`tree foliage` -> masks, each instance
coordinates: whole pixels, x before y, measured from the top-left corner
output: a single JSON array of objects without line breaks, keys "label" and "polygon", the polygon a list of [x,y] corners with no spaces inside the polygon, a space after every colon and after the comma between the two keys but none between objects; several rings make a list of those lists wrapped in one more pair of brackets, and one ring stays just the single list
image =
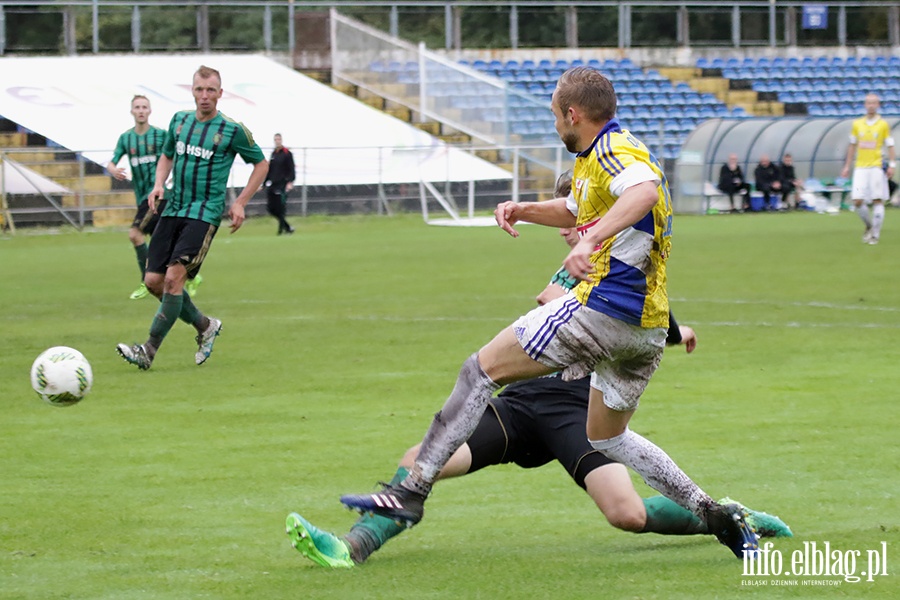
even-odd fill
[{"label": "tree foliage", "polygon": [[[145,51],[185,51],[201,49],[198,11],[207,10],[210,48],[214,50],[257,51],[265,48],[263,7],[244,4],[206,6],[169,4],[140,6],[140,50]],[[6,53],[64,53],[66,19],[74,19],[76,52],[90,52],[93,47],[93,20],[91,6],[70,6],[61,1],[58,6],[6,5],[2,8],[5,21]],[[453,20],[460,24],[459,40],[464,48],[509,48],[511,44],[511,7],[499,4],[495,6],[456,6]],[[518,6],[518,47],[565,47],[566,5],[548,4],[544,6],[530,4]],[[397,6],[399,36],[414,43],[425,42],[429,48],[444,48],[448,43],[446,31],[447,14],[443,6],[419,6],[413,4]],[[633,46],[671,46],[677,44],[677,3],[633,7],[631,40]],[[618,45],[618,6],[579,6],[577,30],[580,47],[614,47]],[[126,5],[101,5],[98,17],[100,51],[130,51],[135,43],[132,37],[134,8]],[[729,45],[731,41],[732,13],[729,7],[713,6],[689,11],[690,38],[693,44]],[[888,21],[885,7],[850,6],[846,9],[848,44],[883,44],[888,42]],[[769,9],[746,7],[741,10],[740,34],[747,43],[766,43],[769,36]],[[352,6],[341,11],[385,32],[391,27],[390,8],[381,6]],[[288,50],[288,11],[286,3],[270,6],[272,47],[277,50]],[[837,41],[837,8],[830,9],[827,30],[797,30],[799,44],[834,45]],[[784,43],[785,9],[777,10],[776,33],[779,43]]]}]

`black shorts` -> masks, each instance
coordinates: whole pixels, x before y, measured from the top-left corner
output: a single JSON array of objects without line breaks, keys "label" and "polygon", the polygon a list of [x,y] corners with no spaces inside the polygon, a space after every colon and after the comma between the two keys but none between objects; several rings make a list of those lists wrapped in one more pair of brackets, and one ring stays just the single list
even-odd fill
[{"label": "black shorts", "polygon": [[161,217],[151,239],[148,252],[147,272],[158,273],[165,273],[168,267],[175,264],[182,264],[187,268],[188,278],[192,279],[197,275],[210,247],[218,227],[199,220],[181,217]]},{"label": "black shorts", "polygon": [[467,442],[473,455],[469,473],[490,465],[514,463],[524,468],[538,467],[555,460],[559,461],[577,484],[584,488],[584,477],[594,469],[614,462],[588,444],[586,430],[589,384],[589,378],[565,383],[558,377],[531,380],[510,385],[498,397],[491,400],[480,422]]},{"label": "black shorts", "polygon": [[159,220],[159,216],[165,207],[166,199],[164,198],[157,203],[156,212],[149,211],[149,203],[146,199],[138,206],[136,214],[131,227],[140,230],[143,234],[150,235],[152,234]]}]

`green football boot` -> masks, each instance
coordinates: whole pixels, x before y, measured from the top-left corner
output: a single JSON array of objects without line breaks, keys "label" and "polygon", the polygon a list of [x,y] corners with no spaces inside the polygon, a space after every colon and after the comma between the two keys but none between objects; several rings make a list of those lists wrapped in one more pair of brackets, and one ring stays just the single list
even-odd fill
[{"label": "green football boot", "polygon": [[133,300],[145,298],[149,295],[149,291],[144,282],[142,282],[138,288],[128,297]]},{"label": "green football boot", "polygon": [[751,509],[732,499],[726,497],[719,501],[722,504],[736,504],[742,507],[747,514],[745,518],[748,525],[755,530],[760,537],[793,537],[793,534],[789,526],[778,517],[767,513]]},{"label": "green football boot", "polygon": [[192,298],[196,296],[198,289],[200,285],[203,281],[202,275],[198,274],[194,277],[196,278],[186,280],[184,285],[184,289]]},{"label": "green football boot", "polygon": [[323,531],[314,526],[297,513],[290,513],[286,520],[286,531],[291,541],[292,546],[297,549],[300,553],[320,566],[334,568],[351,568],[355,566],[350,554],[348,543],[329,532]]}]

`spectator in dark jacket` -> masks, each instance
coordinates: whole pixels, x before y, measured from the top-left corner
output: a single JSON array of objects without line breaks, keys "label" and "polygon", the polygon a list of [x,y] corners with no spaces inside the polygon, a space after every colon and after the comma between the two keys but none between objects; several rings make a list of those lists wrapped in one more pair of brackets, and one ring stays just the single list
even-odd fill
[{"label": "spectator in dark jacket", "polygon": [[756,190],[763,193],[764,199],[763,210],[776,210],[777,206],[778,196],[781,192],[782,185],[780,172],[777,166],[771,162],[767,154],[762,154],[758,165],[755,170],[755,184]]},{"label": "spectator in dark jacket", "polygon": [[270,214],[277,219],[279,224],[278,235],[283,233],[290,234],[294,233],[294,229],[286,222],[286,209],[287,195],[293,188],[293,183],[296,176],[293,156],[290,150],[282,145],[282,135],[277,133],[273,136],[275,146],[269,161],[269,170],[265,184],[267,196],[267,209]]},{"label": "spectator in dark jacket", "polygon": [[735,205],[735,195],[741,196],[741,207],[745,210],[749,209],[749,201],[750,185],[745,181],[743,173],[738,163],[738,156],[733,153],[729,155],[727,163],[723,164],[720,170],[718,186],[719,190],[728,195],[732,212],[736,212],[738,209]]},{"label": "spectator in dark jacket", "polygon": [[[782,158],[780,165],[778,167],[781,179],[782,203],[784,208],[798,208],[798,192],[803,189],[802,183],[796,176],[791,153],[785,153]],[[793,195],[793,202],[789,197]]]}]

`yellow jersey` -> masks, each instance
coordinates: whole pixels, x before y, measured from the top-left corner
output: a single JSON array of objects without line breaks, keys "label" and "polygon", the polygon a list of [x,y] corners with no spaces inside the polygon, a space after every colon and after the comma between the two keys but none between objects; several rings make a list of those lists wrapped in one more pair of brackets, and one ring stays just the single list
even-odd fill
[{"label": "yellow jersey", "polygon": [[865,116],[853,121],[850,139],[852,143],[857,143],[857,149],[855,163],[855,168],[882,168],[883,154],[883,147],[891,138],[890,126],[882,117],[877,117],[875,121],[870,124]]},{"label": "yellow jersey", "polygon": [[658,200],[650,212],[637,223],[602,243],[591,256],[594,272],[590,280],[580,282],[573,291],[577,299],[588,307],[634,325],[644,327],[668,327],[669,310],[666,286],[666,261],[670,252],[672,228],[672,204],[666,178],[657,160],[646,147],[613,119],[603,129],[589,148],[577,155],[573,175],[572,198],[577,206],[576,226],[582,236],[605,215],[617,200],[618,194],[613,191],[615,178],[632,165],[645,164],[657,178]]}]

